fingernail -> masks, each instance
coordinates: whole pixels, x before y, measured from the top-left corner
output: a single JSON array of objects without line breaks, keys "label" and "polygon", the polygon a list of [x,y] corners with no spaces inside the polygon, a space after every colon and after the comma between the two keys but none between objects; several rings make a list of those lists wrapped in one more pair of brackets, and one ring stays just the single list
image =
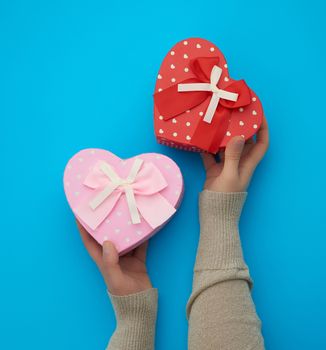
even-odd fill
[{"label": "fingernail", "polygon": [[105,240],[103,243],[103,252],[106,254],[108,254],[110,250],[110,244],[109,240]]},{"label": "fingernail", "polygon": [[237,139],[236,144],[240,146],[242,146],[245,142],[245,140],[243,136],[240,137],[242,138]]}]

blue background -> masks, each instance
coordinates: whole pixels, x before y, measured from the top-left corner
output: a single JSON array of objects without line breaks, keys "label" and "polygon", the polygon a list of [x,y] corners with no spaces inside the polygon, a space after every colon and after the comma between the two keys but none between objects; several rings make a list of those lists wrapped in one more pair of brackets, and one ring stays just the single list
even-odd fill
[{"label": "blue background", "polygon": [[262,322],[267,349],[326,349],[325,322],[325,246],[326,240],[325,211],[325,58],[325,6],[323,1],[203,1],[120,2],[98,1],[33,1],[0,0],[0,138],[1,153],[0,318],[0,347],[4,349],[104,349],[114,328],[114,316],[100,275],[82,245],[62,189],[62,175],[66,161],[78,150],[88,147],[106,148],[123,157],[149,151],[162,152],[172,157],[180,166],[184,174],[186,190],[183,204],[174,219],[151,241],[148,262],[151,277],[160,294],[156,349],[186,349],[187,329],[184,306],[191,291],[192,271],[198,237],[197,199],[205,176],[198,154],[182,152],[157,145],[153,133],[152,93],[160,63],[170,47],[180,40],[193,36],[204,37],[216,43],[227,57],[231,75],[236,78],[244,78],[262,99],[270,127],[271,145],[267,156],[256,171],[241,221],[241,233],[245,256],[255,283],[253,295]]}]

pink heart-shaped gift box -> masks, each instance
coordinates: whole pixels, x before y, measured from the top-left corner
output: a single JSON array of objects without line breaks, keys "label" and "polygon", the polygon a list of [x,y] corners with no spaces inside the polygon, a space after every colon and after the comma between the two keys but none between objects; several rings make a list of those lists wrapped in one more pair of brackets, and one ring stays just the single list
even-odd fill
[{"label": "pink heart-shaped gift box", "polygon": [[[136,247],[156,233],[170,218],[179,206],[183,193],[183,179],[180,169],[174,161],[165,155],[153,153],[142,154],[125,160],[121,159],[112,153],[101,149],[85,149],[74,155],[67,164],[64,173],[64,189],[69,205],[78,220],[95,240],[101,245],[106,240],[113,241],[120,255],[124,254]],[[114,181],[103,172],[107,168],[122,180],[121,185],[114,187]],[[139,221],[136,223],[132,214],[130,202],[134,203],[137,207]],[[134,181],[125,181],[132,172],[135,164],[139,165],[137,174],[134,172]],[[103,196],[95,209],[90,205],[94,199],[98,199]],[[132,189],[131,197],[134,197],[134,201],[128,196],[128,203],[126,186]],[[111,188],[111,194],[104,196],[105,188]]]}]

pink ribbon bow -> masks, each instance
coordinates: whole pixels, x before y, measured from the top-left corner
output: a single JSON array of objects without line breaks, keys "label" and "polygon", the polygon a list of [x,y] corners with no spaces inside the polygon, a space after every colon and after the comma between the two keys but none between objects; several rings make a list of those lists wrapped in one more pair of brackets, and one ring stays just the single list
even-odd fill
[{"label": "pink ribbon bow", "polygon": [[139,158],[136,158],[131,168],[127,178],[122,179],[109,164],[103,161],[98,161],[85,179],[83,184],[94,191],[84,198],[80,206],[76,210],[76,215],[94,231],[112,211],[118,200],[124,198],[127,202],[131,218],[133,224],[137,224],[141,222],[139,212],[144,220],[154,229],[160,226],[172,216],[176,210],[159,192],[166,188],[168,184],[158,168],[153,164],[149,162],[145,162]]}]

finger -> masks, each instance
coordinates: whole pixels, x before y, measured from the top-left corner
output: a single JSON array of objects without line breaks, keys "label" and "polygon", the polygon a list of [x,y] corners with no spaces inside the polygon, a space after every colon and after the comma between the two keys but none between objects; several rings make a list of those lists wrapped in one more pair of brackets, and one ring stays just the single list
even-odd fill
[{"label": "finger", "polygon": [[207,153],[201,153],[201,156],[203,161],[204,167],[206,171],[206,179],[207,179],[218,176],[221,172],[222,168],[221,163],[217,163],[214,155]]},{"label": "finger", "polygon": [[134,250],[134,257],[135,257],[145,263],[146,262],[146,258],[148,245],[148,241],[146,241]]},{"label": "finger", "polygon": [[245,142],[244,151],[243,149],[241,160],[247,155],[254,146],[255,144],[255,140],[252,138],[251,138]]},{"label": "finger", "polygon": [[201,156],[206,173],[216,166],[216,162],[215,158],[212,154],[208,153],[201,153]]},{"label": "finger", "polygon": [[95,262],[99,265],[101,261],[102,255],[102,251],[101,247],[96,241],[76,219],[77,226],[82,240],[82,241],[88,252]]},{"label": "finger", "polygon": [[248,154],[246,163],[247,163],[249,167],[253,170],[261,160],[265,154],[268,148],[269,144],[269,134],[267,121],[265,117],[263,117],[262,125],[261,125],[260,129],[257,134],[256,140],[256,144],[253,146]]},{"label": "finger", "polygon": [[225,158],[224,163],[223,172],[226,172],[230,174],[238,174],[238,170],[239,164],[241,158],[242,152],[244,148],[245,142],[244,138],[240,136],[235,136],[237,137],[232,138],[228,143],[225,150]]},{"label": "finger", "polygon": [[103,261],[103,266],[106,272],[107,276],[111,279],[120,275],[121,273],[121,269],[119,263],[119,255],[117,250],[114,244],[110,241],[104,241],[103,246],[103,253],[102,257]]}]

